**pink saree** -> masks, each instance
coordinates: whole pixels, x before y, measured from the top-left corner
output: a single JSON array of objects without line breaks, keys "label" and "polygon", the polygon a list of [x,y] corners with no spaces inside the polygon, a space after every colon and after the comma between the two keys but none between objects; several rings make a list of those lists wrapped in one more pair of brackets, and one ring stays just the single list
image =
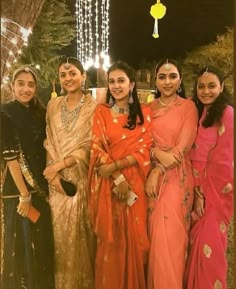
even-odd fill
[{"label": "pink saree", "polygon": [[[150,111],[148,107],[143,108],[143,112],[145,121],[143,125],[137,125],[133,131],[123,127],[127,121],[127,115],[121,115],[113,118],[109,107],[101,104],[97,107],[94,118],[93,134],[89,176],[89,182],[91,188],[89,198],[89,210],[93,228],[97,236],[97,250],[95,272],[95,289],[145,289],[146,287],[144,270],[147,259],[149,244],[147,233],[147,203],[144,188],[145,178],[150,168],[149,152],[152,140],[151,134]],[[123,169],[122,172],[133,191],[138,195],[138,199],[134,205],[130,207],[116,198],[112,192],[114,186],[112,178],[104,178],[97,174],[95,167],[100,164],[107,164],[119,159],[123,158],[128,155],[133,155],[137,161],[136,165]]]},{"label": "pink saree", "polygon": [[164,151],[170,150],[178,154],[182,161],[179,166],[171,170],[167,170],[164,176],[160,178],[158,189],[158,199],[152,204],[153,210],[149,218],[149,233],[151,244],[149,259],[148,276],[148,289],[182,289],[185,264],[185,259],[188,241],[188,233],[190,221],[190,212],[192,207],[193,195],[193,180],[189,152],[196,136],[197,126],[197,111],[192,101],[177,97],[177,99],[165,108],[156,109],[158,99],[151,104],[152,112],[152,128],[155,146]]},{"label": "pink saree", "polygon": [[223,114],[221,123],[220,125],[207,128],[202,127],[201,122],[205,117],[206,111],[203,114],[200,123],[197,137],[194,148],[191,153],[191,157],[193,166],[195,185],[200,186],[205,197],[205,214],[201,218],[193,213],[193,225],[190,234],[190,251],[185,276],[185,289],[226,289],[227,263],[225,253],[227,246],[227,228],[233,213],[233,112],[233,107],[227,106]]}]

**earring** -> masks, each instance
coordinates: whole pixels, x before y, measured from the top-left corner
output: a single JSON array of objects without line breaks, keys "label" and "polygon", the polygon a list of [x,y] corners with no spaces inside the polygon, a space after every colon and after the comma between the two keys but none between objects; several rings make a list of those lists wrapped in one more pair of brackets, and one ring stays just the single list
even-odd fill
[{"label": "earring", "polygon": [[111,94],[109,97],[109,105],[113,106],[114,104],[114,100]]},{"label": "earring", "polygon": [[65,92],[62,86],[61,85],[60,95],[65,95]]},{"label": "earring", "polygon": [[133,94],[133,90],[130,90],[129,95],[129,102],[128,100],[129,104],[133,104],[134,102],[132,92]]},{"label": "earring", "polygon": [[180,85],[178,89],[177,88],[177,92],[179,95],[182,91],[182,89]]},{"label": "earring", "polygon": [[82,81],[81,86],[81,90],[85,90],[85,81]]}]

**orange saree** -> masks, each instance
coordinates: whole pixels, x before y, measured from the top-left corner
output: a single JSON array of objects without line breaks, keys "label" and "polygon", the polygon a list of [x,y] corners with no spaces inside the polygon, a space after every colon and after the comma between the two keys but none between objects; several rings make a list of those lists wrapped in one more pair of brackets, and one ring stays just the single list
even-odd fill
[{"label": "orange saree", "polygon": [[155,147],[165,151],[171,151],[177,154],[181,160],[181,164],[177,167],[166,171],[163,177],[159,178],[158,197],[153,205],[153,211],[149,218],[150,249],[148,273],[148,289],[182,289],[182,286],[185,264],[186,251],[188,242],[188,233],[190,221],[190,215],[193,199],[193,180],[189,152],[195,138],[197,129],[197,111],[192,101],[177,97],[178,98],[166,107],[157,109],[156,104],[158,100],[154,101],[151,106],[152,110],[152,129]]},{"label": "orange saree", "polygon": [[[147,204],[144,189],[145,178],[150,168],[149,151],[151,144],[151,131],[149,111],[148,107],[143,108],[144,119],[145,121],[143,125],[137,125],[133,131],[123,127],[127,121],[127,115],[122,115],[115,117],[112,116],[110,108],[101,103],[96,110],[94,120],[92,145],[89,176],[90,189],[89,202],[89,210],[93,228],[97,236],[97,250],[95,272],[95,289],[146,289],[144,270],[149,246],[146,223],[147,219]],[[130,207],[125,203],[118,200],[112,193],[113,185],[113,178],[103,178],[97,174],[95,167],[101,164],[107,164],[123,158],[128,155],[133,155],[137,161],[136,165],[123,169],[122,172],[129,184],[135,194],[138,195],[138,199],[134,205]]]}]

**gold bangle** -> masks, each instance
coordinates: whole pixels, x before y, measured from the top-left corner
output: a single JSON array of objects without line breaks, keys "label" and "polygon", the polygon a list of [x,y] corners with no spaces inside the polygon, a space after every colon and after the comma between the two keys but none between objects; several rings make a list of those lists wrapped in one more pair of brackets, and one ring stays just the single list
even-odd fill
[{"label": "gold bangle", "polygon": [[66,162],[66,157],[64,157],[64,160],[63,158],[65,168],[68,168],[68,166]]}]

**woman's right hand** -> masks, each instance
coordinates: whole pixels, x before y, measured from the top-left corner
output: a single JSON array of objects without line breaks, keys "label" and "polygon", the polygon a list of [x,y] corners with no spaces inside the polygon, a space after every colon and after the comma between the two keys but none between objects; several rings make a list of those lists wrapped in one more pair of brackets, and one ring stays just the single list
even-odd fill
[{"label": "woman's right hand", "polygon": [[116,192],[115,194],[119,200],[123,201],[127,200],[128,196],[129,189],[129,185],[127,181],[124,181],[122,182],[118,185],[116,187]]},{"label": "woman's right hand", "polygon": [[153,168],[149,174],[146,181],[145,186],[146,195],[150,198],[157,198],[157,192],[158,180],[160,175],[160,171],[159,168]]},{"label": "woman's right hand", "polygon": [[178,156],[174,153],[170,151],[167,151],[169,152],[159,150],[158,153],[158,159],[163,166],[167,169],[172,169],[178,166],[181,162],[181,161]]},{"label": "woman's right hand", "polygon": [[204,198],[197,196],[194,197],[193,209],[198,216],[201,217],[203,216],[205,212],[204,209],[204,205],[205,201]]},{"label": "woman's right hand", "polygon": [[53,189],[54,188],[59,192],[63,194],[66,194],[64,191],[60,181],[61,177],[60,174],[56,174],[56,175],[53,180],[49,182],[49,187],[50,185]]}]

